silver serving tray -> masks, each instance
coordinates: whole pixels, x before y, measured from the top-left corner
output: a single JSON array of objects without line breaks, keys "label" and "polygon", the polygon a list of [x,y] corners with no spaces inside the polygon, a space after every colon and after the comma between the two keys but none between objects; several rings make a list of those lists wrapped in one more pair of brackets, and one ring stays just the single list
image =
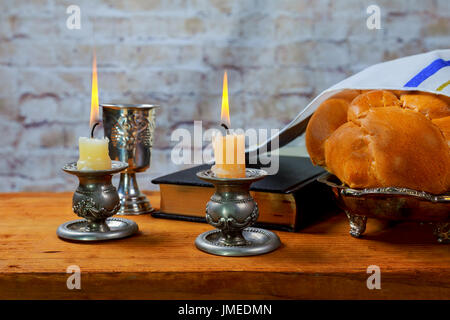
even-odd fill
[{"label": "silver serving tray", "polygon": [[450,235],[450,193],[436,195],[421,191],[404,188],[393,187],[379,188],[357,189],[350,188],[342,183],[337,177],[327,172],[317,180],[330,186],[337,201],[340,208],[345,211],[350,222],[350,234],[355,237],[360,237],[365,230],[367,218],[370,217],[381,219],[401,221],[410,221],[432,223],[435,225],[435,232],[439,242],[448,242]]}]

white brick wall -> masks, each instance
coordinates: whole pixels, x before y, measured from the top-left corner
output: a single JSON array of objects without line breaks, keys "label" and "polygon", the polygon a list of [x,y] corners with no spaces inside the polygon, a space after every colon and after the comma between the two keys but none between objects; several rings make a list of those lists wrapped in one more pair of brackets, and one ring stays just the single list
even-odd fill
[{"label": "white brick wall", "polygon": [[[73,190],[76,182],[59,169],[64,163],[77,159],[77,136],[88,134],[92,48],[96,47],[99,76],[100,102],[156,102],[163,105],[157,116],[157,126],[151,170],[139,176],[142,189],[152,189],[150,178],[178,169],[170,161],[170,131],[180,126],[186,127],[195,120],[203,120],[207,126],[214,126],[218,122],[223,69],[228,69],[232,123],[238,127],[258,127],[281,128],[320,91],[369,65],[385,60],[445,47],[450,43],[450,9],[448,0],[376,0],[276,0],[122,0],[112,1],[3,0],[0,4],[0,175],[0,191],[45,190]],[[82,15],[82,30],[69,30],[65,27],[67,15],[65,11],[69,4],[79,4]],[[372,4],[380,5],[382,15],[382,30],[367,30],[366,25],[366,7]]]}]

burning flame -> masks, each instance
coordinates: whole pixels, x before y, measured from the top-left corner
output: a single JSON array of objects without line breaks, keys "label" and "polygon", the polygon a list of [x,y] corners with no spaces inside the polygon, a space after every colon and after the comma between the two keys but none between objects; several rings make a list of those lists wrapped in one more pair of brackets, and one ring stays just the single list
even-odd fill
[{"label": "burning flame", "polygon": [[231,125],[230,120],[229,109],[228,94],[227,75],[226,71],[225,70],[223,81],[223,93],[222,98],[221,117],[221,122],[227,126],[229,129]]},{"label": "burning flame", "polygon": [[95,123],[99,121],[99,108],[98,93],[97,72],[97,67],[95,51],[93,55],[92,74],[92,83],[91,104],[90,121],[90,125],[91,129],[92,127]]}]

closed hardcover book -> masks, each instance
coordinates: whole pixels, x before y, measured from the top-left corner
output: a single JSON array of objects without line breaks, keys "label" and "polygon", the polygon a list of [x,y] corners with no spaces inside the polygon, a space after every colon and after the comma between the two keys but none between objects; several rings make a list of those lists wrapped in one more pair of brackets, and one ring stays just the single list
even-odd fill
[{"label": "closed hardcover book", "polygon": [[[318,182],[317,177],[325,172],[322,168],[313,166],[308,158],[300,157],[280,156],[278,172],[252,184],[250,189],[250,193],[258,204],[259,210],[259,217],[256,224],[265,228],[289,231],[295,231],[315,221],[319,220],[329,213],[336,212],[333,199],[327,186]],[[195,167],[180,171],[154,179],[152,183],[160,185],[161,202],[159,211],[153,212],[152,216],[159,218],[179,219],[188,221],[205,222],[205,212],[206,204],[214,192],[214,186],[199,179],[195,173],[211,168],[210,164]]]}]

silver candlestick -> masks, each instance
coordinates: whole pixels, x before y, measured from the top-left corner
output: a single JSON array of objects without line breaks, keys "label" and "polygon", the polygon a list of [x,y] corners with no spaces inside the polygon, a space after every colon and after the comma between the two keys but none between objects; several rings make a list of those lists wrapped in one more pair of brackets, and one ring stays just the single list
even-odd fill
[{"label": "silver candlestick", "polygon": [[121,218],[110,218],[120,209],[120,203],[118,194],[116,189],[111,183],[112,175],[126,169],[129,166],[124,162],[112,161],[112,168],[105,170],[78,170],[76,162],[70,163],[64,166],[63,170],[67,173],[78,176],[79,181],[79,185],[73,196],[72,208],[75,214],[85,219],[72,221],[63,224],[58,227],[57,232],[58,236],[64,239],[82,241],[94,241],[116,239],[130,236],[138,231],[138,227],[136,223],[130,220]]},{"label": "silver candlestick", "polygon": [[257,219],[259,215],[259,210],[257,204],[252,197],[249,192],[250,185],[254,182],[263,178],[268,174],[263,170],[246,168],[246,178],[219,178],[210,170],[198,172],[196,176],[205,181],[211,183],[215,186],[215,192],[206,206],[206,219],[208,223],[217,228],[199,235],[195,242],[198,249],[212,254],[226,256],[247,256],[264,254],[277,249],[281,244],[279,237],[275,233],[263,229],[250,227]]},{"label": "silver candlestick", "polygon": [[102,104],[103,112],[103,123],[105,136],[109,138],[109,154],[112,159],[122,161],[128,163],[128,169],[120,174],[120,181],[118,189],[121,205],[118,214],[127,215],[138,215],[152,212],[154,210],[146,196],[140,192],[136,177],[136,173],[146,171],[150,166],[152,143],[153,145],[153,135],[155,127],[155,109],[159,106],[144,104]]}]

